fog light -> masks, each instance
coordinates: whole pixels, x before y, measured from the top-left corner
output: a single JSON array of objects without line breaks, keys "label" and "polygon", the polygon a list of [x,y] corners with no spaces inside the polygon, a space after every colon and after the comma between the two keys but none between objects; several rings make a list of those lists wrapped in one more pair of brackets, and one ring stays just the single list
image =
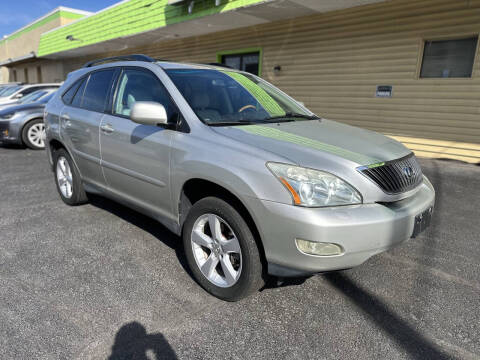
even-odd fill
[{"label": "fog light", "polygon": [[3,129],[2,134],[4,137],[8,137],[9,133],[9,131],[8,130],[4,130]]},{"label": "fog light", "polygon": [[344,250],[340,245],[332,243],[316,242],[300,239],[295,239],[297,247],[301,252],[311,255],[322,256],[332,256],[339,255],[343,254]]}]

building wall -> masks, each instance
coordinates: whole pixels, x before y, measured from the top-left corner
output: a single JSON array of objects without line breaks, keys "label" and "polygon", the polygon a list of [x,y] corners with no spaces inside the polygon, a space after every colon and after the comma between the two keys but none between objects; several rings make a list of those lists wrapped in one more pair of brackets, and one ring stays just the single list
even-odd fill
[{"label": "building wall", "polygon": [[[8,39],[4,40],[3,48],[0,48],[0,60],[4,60],[10,58],[15,58],[29,53],[32,51],[37,51],[39,43],[40,37],[42,33],[62,25],[61,18],[55,18],[43,25],[37,27],[19,36],[12,39]],[[1,50],[5,49],[5,51]]]},{"label": "building wall", "polygon": [[[64,69],[63,62],[44,60],[37,60],[33,62],[21,64],[7,69],[9,81],[17,81],[27,83],[37,83],[42,82],[47,83],[64,81],[66,75]],[[28,72],[28,80],[25,76],[25,68]],[[39,79],[39,73],[37,68],[40,68],[41,75]],[[17,74],[17,79],[14,78],[14,70]]]},{"label": "building wall", "polygon": [[[447,39],[475,34],[480,31],[480,0],[393,0],[388,2],[278,22],[208,35],[167,41],[124,51],[122,53],[143,53],[159,58],[204,63],[217,61],[217,52],[256,47],[261,47],[263,52],[262,76],[305,104],[318,115],[353,125],[381,132],[399,139],[421,156],[453,158],[471,162],[480,162],[480,65],[478,49],[472,79],[419,79],[418,74],[421,63],[424,39]],[[79,67],[93,57],[63,60],[63,72],[66,73]],[[375,85],[393,85],[393,98],[375,98]],[[281,71],[276,73],[272,68],[281,65]],[[116,55],[109,53],[95,56],[100,57]]]},{"label": "building wall", "polygon": [[[263,77],[304,103],[317,114],[339,121],[396,136],[422,156],[449,157],[476,162],[480,161],[480,65],[478,49],[472,78],[420,79],[418,75],[421,63],[424,40],[453,38],[476,34],[480,31],[480,0],[397,0],[390,2],[300,18],[203,36],[171,41],[128,50],[129,53],[144,53],[155,57],[194,62],[215,62],[218,51],[257,47],[263,48]],[[393,85],[393,98],[375,98],[376,85]],[[272,69],[279,64],[282,69],[278,74]]]},{"label": "building wall", "polygon": [[[73,21],[77,18],[83,16],[67,12],[66,16],[62,16],[65,12],[60,11],[53,14],[39,24],[35,23],[17,34],[15,33],[7,38],[0,41],[0,62],[7,59],[20,57],[28,54],[32,51],[36,53],[38,49],[41,34],[45,32]],[[27,63],[23,64],[13,65],[9,67],[2,67],[0,73],[0,83],[4,83],[14,81],[12,74],[15,69],[17,73],[17,81],[25,82],[24,71],[26,67],[29,71],[29,82],[36,82],[37,80],[35,65]],[[64,78],[63,70],[58,74],[52,74],[52,66],[47,66],[42,72],[46,72],[46,77],[52,81],[56,79]],[[39,66],[45,66],[45,62],[41,60],[38,61]],[[63,68],[61,62],[57,67]]]}]

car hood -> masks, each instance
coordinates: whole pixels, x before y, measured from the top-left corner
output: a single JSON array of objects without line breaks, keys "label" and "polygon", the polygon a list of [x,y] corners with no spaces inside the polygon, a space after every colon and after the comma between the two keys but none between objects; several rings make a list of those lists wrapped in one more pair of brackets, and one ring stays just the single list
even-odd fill
[{"label": "car hood", "polygon": [[35,110],[42,111],[45,106],[45,104],[41,103],[29,103],[27,104],[19,104],[21,105],[15,104],[4,107],[0,105],[0,115],[1,115],[14,112],[27,111]]},{"label": "car hood", "polygon": [[215,132],[241,142],[281,156],[299,165],[315,168],[320,159],[324,163],[334,163],[341,160],[354,166],[374,164],[400,158],[409,154],[410,150],[400,143],[386,136],[370,131],[328,120],[323,119],[319,120],[300,121],[270,124],[248,125],[225,127],[212,127]]},{"label": "car hood", "polygon": [[3,109],[4,109],[10,106],[16,105],[18,104],[18,100],[14,101],[11,101],[0,103],[0,110]]}]

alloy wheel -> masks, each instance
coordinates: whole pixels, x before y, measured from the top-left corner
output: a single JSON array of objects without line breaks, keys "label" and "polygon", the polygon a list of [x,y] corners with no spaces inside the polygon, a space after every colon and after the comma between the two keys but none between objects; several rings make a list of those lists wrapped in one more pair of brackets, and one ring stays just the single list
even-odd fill
[{"label": "alloy wheel", "polygon": [[214,214],[204,214],[197,219],[193,227],[191,235],[191,243],[194,257],[197,265],[203,275],[212,283],[217,286],[226,288],[234,285],[240,277],[242,269],[242,255],[239,241],[232,229],[225,220]]},{"label": "alloy wheel", "polygon": [[62,194],[65,198],[71,198],[73,193],[73,182],[71,169],[69,163],[65,157],[62,156],[57,159],[56,173],[58,185],[60,190]]}]

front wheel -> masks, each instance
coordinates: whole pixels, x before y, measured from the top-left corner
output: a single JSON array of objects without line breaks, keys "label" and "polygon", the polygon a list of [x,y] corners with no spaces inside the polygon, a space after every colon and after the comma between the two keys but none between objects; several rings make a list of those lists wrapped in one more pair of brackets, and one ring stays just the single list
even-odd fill
[{"label": "front wheel", "polygon": [[22,133],[22,140],[25,145],[30,148],[34,150],[39,150],[45,148],[45,127],[43,119],[36,119],[27,123],[24,127]]},{"label": "front wheel", "polygon": [[189,213],[184,226],[183,235],[183,242],[187,261],[197,282],[207,291],[218,298],[229,301],[237,301],[260,289],[264,284],[262,276],[262,265],[258,248],[251,230],[241,215],[228,203],[218,198],[209,197],[201,200],[194,204]]}]

